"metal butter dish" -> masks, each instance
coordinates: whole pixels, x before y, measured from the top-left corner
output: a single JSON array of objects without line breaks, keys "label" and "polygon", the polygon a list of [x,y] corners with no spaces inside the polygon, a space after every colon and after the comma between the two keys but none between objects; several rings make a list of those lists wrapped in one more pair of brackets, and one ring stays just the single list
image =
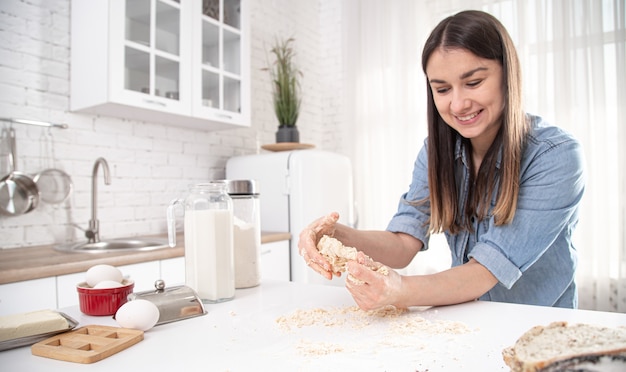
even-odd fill
[{"label": "metal butter dish", "polygon": [[32,335],[3,341],[0,342],[0,351],[2,351],[15,348],[34,344],[55,335],[69,331],[73,329],[78,325],[77,321],[66,314],[61,312],[58,313],[66,319],[68,324],[67,328],[49,332]]},{"label": "metal butter dish", "polygon": [[159,310],[160,315],[156,325],[168,323],[206,314],[204,307],[201,300],[193,289],[183,285],[166,288],[164,280],[157,280],[155,283],[155,290],[133,293],[128,296],[129,301],[140,299],[148,300],[155,304]]}]

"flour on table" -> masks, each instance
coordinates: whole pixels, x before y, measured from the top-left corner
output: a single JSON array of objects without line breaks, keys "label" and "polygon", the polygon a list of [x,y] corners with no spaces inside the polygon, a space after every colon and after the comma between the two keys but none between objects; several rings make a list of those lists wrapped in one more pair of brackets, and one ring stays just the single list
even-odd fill
[{"label": "flour on table", "polygon": [[380,309],[365,311],[356,306],[349,306],[351,307],[329,309],[317,308],[306,310],[297,310],[290,315],[280,317],[275,321],[282,330],[288,331],[294,328],[301,328],[309,326],[322,326],[327,327],[348,326],[355,329],[365,327],[371,323],[373,319],[380,318],[395,318],[406,312],[406,309],[399,309],[393,306],[388,306]]},{"label": "flour on table", "polygon": [[[392,306],[388,306],[377,310],[364,311],[357,306],[351,306],[340,308],[316,308],[305,310],[299,309],[288,315],[277,318],[276,322],[280,331],[296,336],[301,335],[295,347],[295,351],[301,356],[312,357],[317,357],[335,354],[345,354],[358,353],[368,349],[374,354],[386,348],[421,350],[427,351],[435,338],[446,339],[452,339],[476,332],[462,322],[443,320],[429,320],[417,313],[406,309],[399,309]],[[365,337],[361,340],[354,340],[347,344],[322,340],[311,340],[304,336],[304,329],[313,328],[319,331],[319,334],[339,333],[347,328],[361,330],[364,335],[368,333],[382,334],[382,337],[377,337],[377,342]]]},{"label": "flour on table", "polygon": [[344,352],[345,351],[344,347],[340,345],[327,342],[314,342],[306,340],[300,340],[296,346],[296,350],[302,355],[313,356],[325,355]]},{"label": "flour on table", "polygon": [[358,329],[366,327],[373,323],[385,322],[390,333],[397,334],[408,334],[418,332],[433,334],[461,334],[471,332],[470,328],[461,322],[444,320],[429,320],[406,309],[400,309],[393,306],[387,306],[380,309],[365,311],[356,306],[329,309],[315,308],[307,310],[297,310],[291,314],[277,318],[276,322],[281,330],[286,331],[312,326],[333,327],[347,327]]}]

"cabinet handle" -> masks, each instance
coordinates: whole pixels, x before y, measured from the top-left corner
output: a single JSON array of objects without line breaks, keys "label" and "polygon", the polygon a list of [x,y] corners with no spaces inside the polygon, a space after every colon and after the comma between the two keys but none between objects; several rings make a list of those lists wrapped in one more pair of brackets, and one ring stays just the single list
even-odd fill
[{"label": "cabinet handle", "polygon": [[232,116],[231,115],[221,114],[217,114],[215,115],[221,118],[232,119]]},{"label": "cabinet handle", "polygon": [[150,104],[158,105],[164,107],[168,106],[165,103],[157,101],[152,100],[144,99],[144,102]]}]

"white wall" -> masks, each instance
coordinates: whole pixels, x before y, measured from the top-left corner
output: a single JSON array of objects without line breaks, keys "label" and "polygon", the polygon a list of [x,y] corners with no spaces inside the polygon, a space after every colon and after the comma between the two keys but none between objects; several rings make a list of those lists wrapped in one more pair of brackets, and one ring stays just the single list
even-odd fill
[{"label": "white wall", "polygon": [[[56,243],[82,238],[83,233],[71,224],[86,228],[91,215],[91,174],[94,161],[101,156],[107,159],[112,172],[112,185],[104,185],[101,170],[98,185],[98,216],[102,238],[110,238],[165,233],[165,209],[171,199],[184,196],[188,183],[223,178],[225,162],[230,156],[260,152],[260,145],[275,142],[276,123],[272,110],[269,80],[266,72],[261,71],[267,60],[266,49],[276,36],[292,36],[296,38],[297,58],[304,75],[302,113],[298,124],[302,142],[315,144],[320,149],[342,152],[342,121],[341,102],[340,3],[332,0],[251,0],[252,62],[252,125],[250,129],[229,130],[210,133],[157,124],[73,113],[69,112],[70,0],[2,0],[0,4],[0,116],[69,123],[69,129],[44,129],[37,127],[13,124],[17,135],[18,169],[32,174],[48,166],[59,167],[71,175],[75,191],[66,203],[58,205],[41,204],[37,209],[25,215],[13,217],[0,216],[0,249]],[[52,139],[52,151],[44,151],[45,139]]]}]

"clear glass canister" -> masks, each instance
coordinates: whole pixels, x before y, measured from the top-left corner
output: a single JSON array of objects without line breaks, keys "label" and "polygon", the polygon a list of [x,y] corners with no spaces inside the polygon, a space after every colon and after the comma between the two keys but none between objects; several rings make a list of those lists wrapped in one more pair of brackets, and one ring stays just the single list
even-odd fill
[{"label": "clear glass canister", "polygon": [[233,239],[233,202],[227,191],[228,184],[223,181],[213,181],[206,183],[194,184],[189,186],[189,195],[184,199],[173,200],[170,204],[167,211],[170,246],[175,246],[175,209],[180,206],[184,206],[185,273],[185,284],[196,291],[203,303],[223,302],[234,298],[235,292],[235,281]]},{"label": "clear glass canister", "polygon": [[234,224],[233,228],[234,246],[235,276],[235,288],[247,288],[256,286],[260,284],[261,277],[260,266],[261,235],[260,226],[260,210],[258,185],[256,181],[252,180],[227,180],[228,188],[228,193],[233,201]]}]

